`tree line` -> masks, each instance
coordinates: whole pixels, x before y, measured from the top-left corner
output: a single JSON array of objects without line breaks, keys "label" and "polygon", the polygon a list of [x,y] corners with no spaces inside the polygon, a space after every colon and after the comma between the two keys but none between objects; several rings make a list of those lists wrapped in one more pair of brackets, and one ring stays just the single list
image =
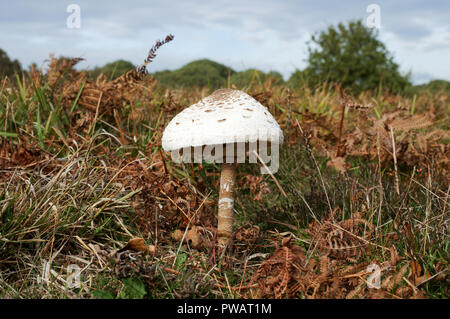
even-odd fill
[{"label": "tree line", "polygon": [[[158,80],[159,85],[171,88],[183,87],[206,86],[214,89],[231,85],[243,90],[254,84],[263,83],[270,79],[275,83],[287,85],[294,88],[307,86],[312,87],[321,85],[325,82],[333,85],[338,83],[356,94],[364,90],[384,90],[394,93],[402,93],[410,91],[413,87],[410,77],[410,73],[402,74],[392,55],[378,38],[378,33],[375,29],[366,27],[361,20],[334,25],[312,36],[308,46],[307,66],[302,70],[298,69],[285,81],[280,73],[275,71],[266,72],[256,69],[250,69],[238,72],[229,67],[214,61],[206,59],[196,60],[178,69],[155,72],[150,75]],[[119,60],[88,71],[89,76],[94,77],[103,74],[112,80],[135,67],[130,61]],[[0,49],[0,76],[10,76],[22,69],[18,60],[11,61],[4,51]],[[414,87],[416,89],[449,90],[450,82],[441,80],[435,80],[426,85]]]}]

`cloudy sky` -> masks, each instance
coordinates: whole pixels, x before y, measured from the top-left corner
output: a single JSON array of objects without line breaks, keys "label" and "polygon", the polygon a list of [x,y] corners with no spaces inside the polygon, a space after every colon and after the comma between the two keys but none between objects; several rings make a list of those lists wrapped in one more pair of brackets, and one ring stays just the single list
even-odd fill
[{"label": "cloudy sky", "polygon": [[[150,72],[166,69],[175,69],[195,59],[208,58],[230,66],[238,71],[256,67],[265,71],[274,70],[281,72],[286,79],[296,69],[302,69],[306,66],[307,42],[313,34],[339,22],[357,19],[365,21],[374,12],[366,12],[371,3],[380,7],[380,21],[379,38],[385,43],[404,73],[411,71],[414,83],[422,83],[434,79],[450,79],[450,0],[417,1],[413,0],[326,1],[318,0],[176,0],[128,0],[124,1],[84,0],[42,0],[38,1],[12,0],[0,0],[0,47],[27,67],[34,61],[40,66],[49,54],[84,57],[81,67],[94,67],[119,59],[125,59],[139,65],[155,41],[170,33],[175,35],[175,40],[160,49],[157,57],[150,67]],[[67,24],[68,17],[74,12],[66,12],[70,4],[79,5],[81,21],[80,28],[69,28]]]}]

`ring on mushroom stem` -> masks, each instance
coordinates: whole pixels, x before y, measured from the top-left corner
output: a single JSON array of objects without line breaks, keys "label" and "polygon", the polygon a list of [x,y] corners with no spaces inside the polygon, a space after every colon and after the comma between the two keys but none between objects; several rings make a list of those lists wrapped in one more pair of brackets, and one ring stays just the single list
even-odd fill
[{"label": "ring on mushroom stem", "polygon": [[163,132],[162,145],[164,150],[172,153],[173,161],[198,163],[205,162],[213,162],[222,163],[219,195],[217,237],[218,245],[223,248],[231,245],[233,220],[234,199],[233,192],[236,176],[236,163],[243,163],[248,158],[250,163],[258,163],[254,151],[259,152],[264,161],[269,160],[268,149],[270,149],[271,172],[275,173],[278,168],[278,147],[283,141],[282,131],[268,109],[243,91],[228,89],[219,89],[195,104],[187,108],[175,116],[169,123]]}]

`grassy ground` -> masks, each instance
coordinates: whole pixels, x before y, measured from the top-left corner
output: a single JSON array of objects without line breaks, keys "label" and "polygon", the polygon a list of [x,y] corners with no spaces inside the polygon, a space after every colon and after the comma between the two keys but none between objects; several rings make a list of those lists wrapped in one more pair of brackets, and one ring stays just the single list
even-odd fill
[{"label": "grassy ground", "polygon": [[[267,106],[283,129],[285,141],[281,149],[280,169],[275,176],[260,175],[258,165],[241,164],[238,169],[236,196],[234,246],[227,256],[218,255],[214,243],[218,192],[219,164],[175,164],[161,149],[161,134],[170,119],[181,110],[212,92],[209,88],[170,90],[159,87],[152,78],[128,75],[113,81],[87,79],[84,73],[73,70],[74,60],[51,60],[47,74],[38,71],[2,81],[0,89],[0,298],[380,298],[448,298],[449,235],[449,95],[444,92],[422,92],[412,97],[366,92],[356,97],[344,96],[334,87],[288,89],[271,83],[251,83],[243,89]],[[379,271],[380,289],[370,288],[370,278]]]}]

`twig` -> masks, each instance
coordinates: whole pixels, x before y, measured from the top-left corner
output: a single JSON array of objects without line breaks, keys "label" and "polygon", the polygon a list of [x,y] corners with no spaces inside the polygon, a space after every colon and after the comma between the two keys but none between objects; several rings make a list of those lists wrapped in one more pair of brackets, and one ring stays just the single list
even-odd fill
[{"label": "twig", "polygon": [[94,119],[89,130],[90,133],[92,129],[92,132],[95,131],[95,126],[96,124],[99,111],[99,108],[103,94],[103,91],[100,91],[100,93],[97,104],[96,109],[96,111]]},{"label": "twig", "polygon": [[314,156],[311,149],[309,148],[308,141],[305,136],[304,131],[303,131],[299,122],[297,118],[296,120],[297,126],[298,126],[305,140],[305,144],[307,145],[308,150],[315,165],[319,175],[322,185],[327,201],[329,208],[331,214],[333,211],[325,185],[320,169]]},{"label": "twig", "polygon": [[259,286],[258,284],[253,284],[245,286],[233,287],[222,285],[218,283],[215,283],[213,286],[217,288],[223,289],[240,290],[256,288],[260,287]]},{"label": "twig", "polygon": [[342,106],[341,117],[339,126],[338,141],[338,145],[336,157],[340,157],[343,155],[341,139],[342,138],[343,122],[344,124],[345,111],[347,102],[346,99],[347,98],[343,92],[342,87],[338,85],[338,89],[341,97],[341,101],[340,101]]},{"label": "twig", "polygon": [[389,126],[392,143],[393,157],[394,163],[395,181],[395,187],[397,195],[400,195],[399,183],[398,176],[397,160],[396,153],[396,146],[395,142],[394,133],[392,126]]},{"label": "twig", "polygon": [[415,287],[417,287],[427,282],[436,277],[442,273],[448,271],[448,268],[446,268],[430,277],[417,284],[417,286]]},{"label": "twig", "polygon": [[120,134],[122,145],[126,145],[127,143],[122,130],[119,119],[117,115],[117,112],[115,108],[113,111],[113,115]]},{"label": "twig", "polygon": [[265,168],[266,170],[274,181],[281,192],[285,198],[288,198],[287,194],[285,192],[281,186],[278,182],[274,175],[273,175],[266,165],[262,160],[258,153],[254,149],[254,153]]}]

